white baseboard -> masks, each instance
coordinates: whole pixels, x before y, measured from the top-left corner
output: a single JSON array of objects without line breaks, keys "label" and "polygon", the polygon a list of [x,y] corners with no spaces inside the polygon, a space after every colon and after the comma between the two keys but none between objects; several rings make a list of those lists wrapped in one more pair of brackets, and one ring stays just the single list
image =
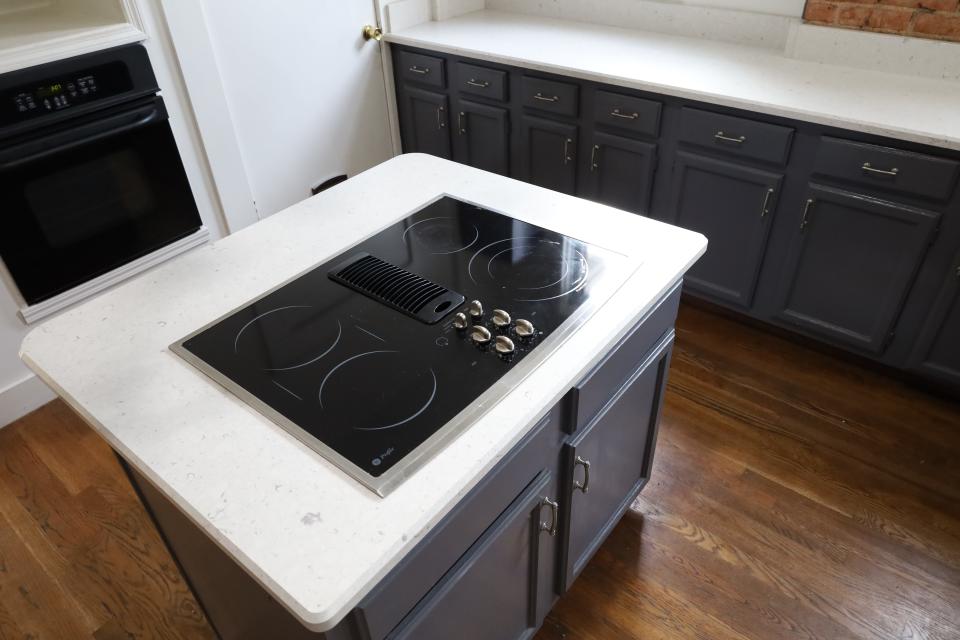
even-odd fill
[{"label": "white baseboard", "polygon": [[30,373],[27,377],[0,390],[0,429],[54,399],[56,395],[40,378]]}]

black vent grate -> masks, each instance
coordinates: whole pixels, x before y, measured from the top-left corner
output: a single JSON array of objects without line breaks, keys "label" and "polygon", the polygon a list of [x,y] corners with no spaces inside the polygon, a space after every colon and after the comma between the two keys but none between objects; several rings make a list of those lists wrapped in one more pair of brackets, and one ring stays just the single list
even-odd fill
[{"label": "black vent grate", "polygon": [[359,253],[336,265],[328,274],[331,279],[356,290],[395,309],[429,324],[435,323],[464,301],[464,296],[393,264],[367,253]]}]

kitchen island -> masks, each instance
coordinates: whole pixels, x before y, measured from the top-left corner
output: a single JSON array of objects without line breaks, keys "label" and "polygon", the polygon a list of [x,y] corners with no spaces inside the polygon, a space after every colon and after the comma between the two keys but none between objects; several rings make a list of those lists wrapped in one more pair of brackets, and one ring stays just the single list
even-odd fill
[{"label": "kitchen island", "polygon": [[[489,623],[504,637],[530,636],[560,592],[568,586],[648,477],[681,277],[706,248],[706,240],[698,234],[425,155],[411,154],[394,159],[255,225],[161,267],[35,329],[25,340],[21,357],[110,443],[119,455],[219,635],[223,637],[325,637],[332,638],[435,637],[457,621],[460,636]],[[444,193],[628,256],[630,268],[621,270],[619,288],[543,363],[384,498],[376,495],[171,352],[169,345],[424,206]],[[617,453],[636,456],[610,474],[602,459],[618,460]]]}]

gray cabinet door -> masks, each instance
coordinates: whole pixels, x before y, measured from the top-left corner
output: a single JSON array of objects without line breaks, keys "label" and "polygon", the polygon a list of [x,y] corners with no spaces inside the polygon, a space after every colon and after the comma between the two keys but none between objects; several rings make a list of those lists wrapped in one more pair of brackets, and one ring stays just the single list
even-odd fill
[{"label": "gray cabinet door", "polygon": [[943,382],[960,387],[960,254],[958,254],[946,277],[939,294],[918,337],[911,354],[909,365],[914,370]]},{"label": "gray cabinet door", "polygon": [[416,88],[404,87],[402,91],[403,98],[402,105],[401,134],[404,151],[426,153],[451,160],[451,149],[449,129],[449,116],[448,99],[446,95]]},{"label": "gray cabinet door", "polygon": [[655,144],[595,131],[591,139],[589,173],[585,180],[584,196],[596,201],[631,212],[648,215],[649,205],[657,156]]},{"label": "gray cabinet door", "polygon": [[518,171],[520,179],[550,189],[573,195],[576,189],[576,164],[577,130],[576,125],[530,116],[523,116],[521,124],[521,137],[520,144],[522,164]]},{"label": "gray cabinet door", "polygon": [[391,634],[391,640],[515,640],[532,636],[546,613],[541,595],[551,588],[552,564],[556,555],[556,509],[545,502],[554,499],[551,473],[544,469],[481,537]]},{"label": "gray cabinet door", "polygon": [[685,284],[687,288],[746,309],[751,307],[767,244],[770,227],[776,211],[783,175],[731,162],[679,151],[674,170],[673,223],[704,234],[708,240],[707,251],[685,276]]},{"label": "gray cabinet door", "polygon": [[817,185],[811,185],[805,201],[801,207],[779,287],[781,298],[779,317],[789,323],[819,336],[873,353],[881,353],[887,345],[907,294],[937,228],[941,214]]},{"label": "gray cabinet door", "polygon": [[481,169],[503,175],[509,175],[509,124],[508,111],[503,108],[484,105],[461,99],[456,102],[454,122],[454,160]]},{"label": "gray cabinet door", "polygon": [[561,513],[566,542],[560,574],[562,592],[571,584],[618,521],[649,477],[674,333],[672,329],[657,345],[634,373],[582,433],[564,446],[565,472]]}]

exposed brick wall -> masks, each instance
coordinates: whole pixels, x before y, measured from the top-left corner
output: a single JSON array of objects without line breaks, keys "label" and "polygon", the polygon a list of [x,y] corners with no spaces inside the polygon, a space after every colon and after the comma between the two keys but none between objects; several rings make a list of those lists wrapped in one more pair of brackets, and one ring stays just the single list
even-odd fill
[{"label": "exposed brick wall", "polygon": [[806,0],[804,20],[810,23],[953,41],[960,41],[960,0]]}]

